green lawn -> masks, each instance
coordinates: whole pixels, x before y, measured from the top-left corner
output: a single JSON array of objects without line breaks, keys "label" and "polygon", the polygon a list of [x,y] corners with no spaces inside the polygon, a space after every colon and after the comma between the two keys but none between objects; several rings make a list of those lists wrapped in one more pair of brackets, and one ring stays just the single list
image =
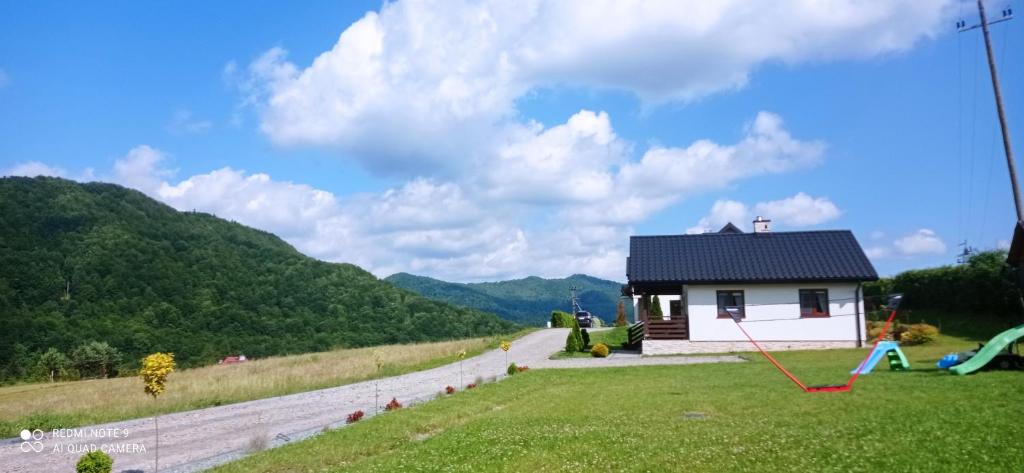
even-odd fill
[{"label": "green lawn", "polygon": [[591,357],[590,348],[597,343],[605,343],[613,352],[621,349],[622,345],[628,340],[628,326],[622,327],[615,327],[609,330],[593,331],[588,331],[590,338],[590,343],[583,352],[568,353],[563,351],[555,353],[551,358],[568,358]]},{"label": "green lawn", "polygon": [[[532,370],[506,380],[398,412],[389,413],[291,445],[267,451],[219,468],[217,472],[288,471],[641,471],[1024,471],[1024,424],[1024,372],[987,372],[963,378],[934,370],[934,361],[947,352],[969,348],[975,343],[943,336],[936,345],[905,348],[914,371],[893,373],[884,368],[860,379],[851,393],[803,393],[757,354],[748,354],[750,363],[573,370]],[[838,350],[830,351],[778,353],[776,357],[807,384],[844,382],[865,351]]]}]

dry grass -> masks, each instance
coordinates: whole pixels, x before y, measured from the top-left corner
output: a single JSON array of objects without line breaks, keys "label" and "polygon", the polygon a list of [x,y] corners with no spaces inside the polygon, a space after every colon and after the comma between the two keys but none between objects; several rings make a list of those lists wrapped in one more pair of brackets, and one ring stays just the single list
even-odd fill
[{"label": "dry grass", "polygon": [[[169,376],[167,392],[156,402],[144,393],[141,381],[136,377],[56,383],[27,384],[0,388],[0,437],[13,437],[23,428],[42,428],[67,427],[134,418],[263,398],[335,386],[437,366],[454,361],[456,353],[462,349],[473,355],[497,344],[493,337],[406,345],[394,345],[268,358],[234,365],[217,365],[179,371]],[[377,365],[377,358],[382,363],[379,371]]]}]

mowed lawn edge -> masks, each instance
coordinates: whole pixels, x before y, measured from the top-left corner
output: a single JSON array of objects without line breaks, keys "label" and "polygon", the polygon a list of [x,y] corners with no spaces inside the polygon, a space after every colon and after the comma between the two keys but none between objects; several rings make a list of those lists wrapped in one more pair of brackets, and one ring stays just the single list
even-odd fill
[{"label": "mowed lawn edge", "polygon": [[[129,377],[50,383],[19,384],[0,388],[0,438],[16,437],[22,429],[43,429],[75,427],[191,410],[321,389],[429,369],[458,361],[455,354],[464,349],[470,357],[498,347],[499,341],[517,339],[536,329],[527,329],[510,335],[424,343],[377,346],[266,358],[233,365],[215,365],[178,371],[169,377],[167,392],[156,403],[143,392],[141,381],[136,377]],[[383,364],[378,371],[376,363],[377,356]]]},{"label": "mowed lawn edge", "polygon": [[[383,414],[306,440],[259,453],[212,470],[219,473],[262,471],[585,471],[589,469],[611,471],[1024,471],[1024,446],[1019,442],[1024,404],[1024,372],[985,372],[963,378],[935,369],[935,361],[944,354],[974,347],[971,341],[943,336],[936,344],[904,348],[913,370],[893,373],[881,362],[874,372],[861,378],[850,393],[803,393],[756,353],[746,354],[751,363],[568,370],[535,370],[407,409]],[[867,350],[831,350],[776,353],[777,358],[808,384],[844,382]]]}]

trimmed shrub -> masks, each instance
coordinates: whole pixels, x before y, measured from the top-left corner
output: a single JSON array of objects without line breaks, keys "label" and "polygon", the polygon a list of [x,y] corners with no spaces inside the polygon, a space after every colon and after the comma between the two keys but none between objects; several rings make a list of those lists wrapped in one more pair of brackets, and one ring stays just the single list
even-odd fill
[{"label": "trimmed shrub", "polygon": [[454,387],[450,385],[445,387],[445,393],[449,395],[453,394],[455,393],[455,389]]},{"label": "trimmed shrub", "polygon": [[650,319],[656,320],[663,319],[663,312],[661,306],[660,299],[658,295],[654,295],[651,304],[649,313],[650,315]]},{"label": "trimmed shrub", "polygon": [[590,336],[587,330],[588,329],[581,329],[582,344],[584,349],[588,346],[590,345]]},{"label": "trimmed shrub", "polygon": [[347,415],[346,419],[346,423],[349,424],[356,422],[362,419],[365,413],[361,410],[357,410]]},{"label": "trimmed shrub", "polygon": [[618,327],[619,326],[625,326],[628,324],[626,318],[624,302],[619,301],[617,308],[616,317],[614,325]]},{"label": "trimmed shrub", "polygon": [[603,343],[598,343],[593,346],[590,352],[593,357],[598,357],[603,358],[608,356],[610,351],[608,346]]},{"label": "trimmed shrub", "polygon": [[[885,321],[867,321],[867,329],[868,341],[871,342],[875,340],[881,333],[885,325]],[[894,330],[897,324],[894,323],[886,337],[886,339],[892,339],[893,328]]]},{"label": "trimmed shrub", "polygon": [[905,331],[901,332],[900,342],[906,345],[915,345],[929,343],[935,340],[939,334],[939,330],[934,326],[923,323],[908,325]]},{"label": "trimmed shrub", "polygon": [[466,386],[467,391],[469,389],[473,389],[477,387],[477,384],[475,383],[471,383]]},{"label": "trimmed shrub", "polygon": [[517,367],[517,371],[521,373],[522,372],[529,370],[529,367],[525,365]]},{"label": "trimmed shrub", "polygon": [[518,373],[517,365],[513,362],[508,365],[507,372],[508,375],[514,375]]},{"label": "trimmed shrub", "polygon": [[566,340],[565,351],[569,353],[584,351],[586,346],[583,343],[583,338],[578,323],[573,319],[572,329],[568,335]]},{"label": "trimmed shrub", "polygon": [[396,399],[398,398],[394,398],[386,404],[385,409],[387,411],[397,410],[402,408],[403,407],[401,403]]},{"label": "trimmed shrub", "polygon": [[112,471],[113,461],[111,457],[102,451],[96,450],[87,453],[80,458],[76,466],[76,473],[109,473]]},{"label": "trimmed shrub", "polygon": [[552,327],[559,328],[571,328],[575,322],[575,317],[571,314],[561,311],[556,310],[552,311],[551,318],[551,323]]}]

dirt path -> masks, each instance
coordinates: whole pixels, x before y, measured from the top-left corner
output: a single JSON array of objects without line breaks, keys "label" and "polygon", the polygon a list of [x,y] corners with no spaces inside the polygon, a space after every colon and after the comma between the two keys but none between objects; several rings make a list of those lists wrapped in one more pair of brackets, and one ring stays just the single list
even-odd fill
[{"label": "dirt path", "polygon": [[[347,414],[360,409],[370,416],[394,396],[406,406],[435,398],[448,385],[459,387],[475,381],[479,377],[488,380],[504,376],[506,365],[504,352],[492,350],[462,362],[460,384],[460,366],[457,362],[429,370],[320,390],[159,416],[160,471],[197,471],[244,456],[255,448],[267,448],[309,437],[329,427],[343,426]],[[71,432],[46,432],[38,441],[32,439],[27,443],[14,439],[0,442],[0,468],[5,472],[38,472],[73,471],[77,460],[91,445],[109,452],[115,461],[114,471],[153,471],[155,439],[153,417],[75,429]],[[567,329],[549,329],[532,333],[516,341],[508,354],[508,361],[534,368],[557,368],[619,366],[634,364],[671,364],[740,361],[738,357],[667,357],[647,358],[619,354],[603,360],[578,359],[548,360],[549,356],[563,347]]]}]

